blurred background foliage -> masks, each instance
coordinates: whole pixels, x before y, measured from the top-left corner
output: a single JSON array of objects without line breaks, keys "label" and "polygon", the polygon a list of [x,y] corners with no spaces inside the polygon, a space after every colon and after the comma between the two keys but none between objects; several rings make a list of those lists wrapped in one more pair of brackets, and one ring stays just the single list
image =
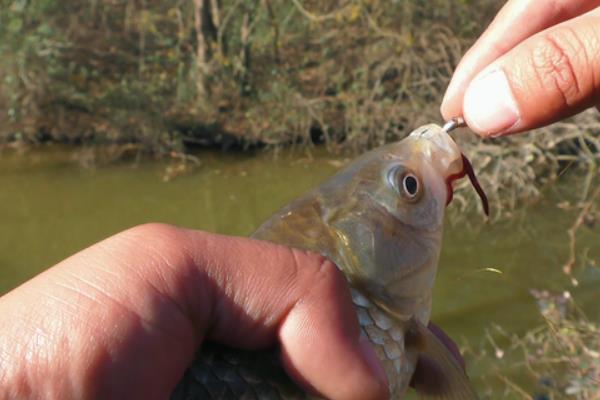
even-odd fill
[{"label": "blurred background foliage", "polygon": [[94,0],[87,2],[68,0],[0,0],[0,140],[33,142],[50,140],[80,143],[136,143],[152,153],[180,149],[187,144],[219,144],[225,146],[259,143],[273,144],[324,141],[333,147],[343,141],[346,147],[359,150],[403,136],[404,128],[439,119],[438,104],[452,71],[463,52],[503,3],[496,0],[338,0],[325,2],[312,0],[180,0],[167,2],[148,0]]},{"label": "blurred background foliage", "polygon": [[[257,145],[295,145],[305,149],[315,143],[324,143],[329,151],[353,154],[402,137],[423,123],[440,122],[439,107],[445,87],[462,55],[489,23],[504,2],[500,0],[331,0],[178,0],[169,2],[148,0],[92,0],[86,3],[72,0],[0,0],[0,143],[26,144],[50,141],[72,143],[90,150],[92,165],[109,143],[108,160],[147,154],[182,159],[184,173],[197,146],[243,149]],[[600,121],[596,112],[590,112],[526,135],[483,141],[473,135],[456,135],[461,147],[470,158],[500,217],[524,200],[537,199],[543,186],[556,180],[567,168],[579,166],[596,173],[600,159]],[[470,191],[459,190],[455,200],[466,210],[478,207]],[[589,184],[581,190],[583,199],[588,194]]]}]

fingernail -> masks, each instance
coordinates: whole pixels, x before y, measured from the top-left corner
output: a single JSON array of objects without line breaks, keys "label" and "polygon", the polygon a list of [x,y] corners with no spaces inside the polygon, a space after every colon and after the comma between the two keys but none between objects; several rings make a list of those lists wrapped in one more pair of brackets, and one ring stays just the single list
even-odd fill
[{"label": "fingernail", "polygon": [[505,73],[500,68],[489,72],[485,72],[471,82],[465,93],[463,105],[463,112],[468,125],[481,134],[488,136],[497,135],[516,125],[520,119],[520,115],[519,110]]},{"label": "fingernail", "polygon": [[371,372],[376,379],[381,390],[379,390],[389,394],[388,380],[386,373],[376,353],[372,346],[366,338],[361,337],[359,344],[363,358],[367,363]]}]

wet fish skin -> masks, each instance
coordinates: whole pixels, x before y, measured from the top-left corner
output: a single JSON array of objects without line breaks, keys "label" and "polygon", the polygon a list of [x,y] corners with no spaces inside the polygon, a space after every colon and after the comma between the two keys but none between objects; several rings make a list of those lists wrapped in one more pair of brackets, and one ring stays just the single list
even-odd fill
[{"label": "wet fish skin", "polygon": [[[278,400],[317,399],[304,391],[289,378],[282,367],[276,350],[260,351],[237,350],[211,341],[203,346],[198,358],[186,372],[171,398],[175,400],[194,399],[228,400],[235,399],[260,400],[267,399]],[[399,376],[410,378],[416,355],[404,353],[404,331],[392,320],[357,291],[352,289],[352,298],[356,308],[360,325],[371,341],[372,345],[380,359],[383,359],[386,369],[393,369],[399,372]],[[394,380],[395,388],[408,385],[408,381]]]},{"label": "wet fish skin", "polygon": [[[448,393],[442,393],[440,398],[470,399],[475,397],[459,367],[452,364],[452,358],[442,352],[446,351],[426,328],[431,313],[431,294],[441,247],[444,211],[448,194],[447,177],[459,174],[463,170],[462,155],[451,137],[437,125],[426,125],[415,130],[404,140],[368,152],[326,182],[291,203],[264,223],[252,236],[256,238],[319,253],[334,261],[348,279],[362,334],[369,339],[387,373],[392,398],[401,398],[406,391],[420,352],[439,362],[458,383],[447,384]],[[275,351],[257,352],[236,350],[214,343],[205,343],[193,365],[189,368],[173,395],[173,399],[299,399],[310,397],[291,381],[285,374]],[[402,181],[408,174],[416,177],[420,191],[418,198],[409,198]],[[418,340],[407,340],[407,331]]]}]

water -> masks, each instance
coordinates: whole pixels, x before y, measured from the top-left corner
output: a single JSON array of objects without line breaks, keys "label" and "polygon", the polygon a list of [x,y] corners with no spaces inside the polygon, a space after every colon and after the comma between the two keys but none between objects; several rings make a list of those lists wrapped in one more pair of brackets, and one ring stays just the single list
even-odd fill
[{"label": "water", "polygon": [[[82,248],[128,227],[147,222],[162,222],[227,234],[247,235],[282,205],[335,172],[344,161],[314,150],[313,155],[285,152],[276,157],[271,153],[236,155],[208,152],[200,154],[201,164],[193,172],[168,182],[163,179],[169,163],[163,162],[120,163],[86,169],[78,166],[69,150],[57,146],[30,151],[24,155],[8,151],[0,154],[0,294]],[[517,213],[513,219],[493,224],[482,224],[480,215],[470,216],[471,224],[459,223],[447,227],[434,300],[433,319],[453,336],[461,346],[477,350],[486,342],[486,333],[494,323],[513,333],[522,333],[539,324],[540,319],[535,302],[528,292],[532,288],[571,292],[593,320],[600,321],[599,293],[600,271],[588,262],[578,263],[576,271],[580,284],[575,289],[560,269],[569,256],[567,230],[575,218],[575,213],[557,208],[558,201],[576,199],[579,179],[573,175],[562,177],[559,184],[546,192],[542,201]],[[600,226],[593,229],[582,227],[578,236],[578,249],[589,249],[587,258],[600,261]],[[496,391],[501,385],[492,378],[493,358],[480,365],[470,365],[470,374],[480,388],[491,386]],[[535,386],[516,370],[505,373],[515,375],[526,386]]]},{"label": "water", "polygon": [[35,151],[23,156],[12,153],[3,153],[0,158],[0,274],[0,293],[5,292],[17,284],[67,256],[101,239],[134,225],[152,221],[169,223],[226,234],[247,235],[276,209],[302,191],[314,185],[337,169],[327,159],[311,160],[300,155],[293,158],[274,158],[271,154],[258,157],[207,153],[201,155],[202,163],[194,173],[182,176],[170,182],[163,181],[168,163],[153,162],[137,164],[127,163],[89,169],[79,168],[67,149],[51,148],[44,151]]}]

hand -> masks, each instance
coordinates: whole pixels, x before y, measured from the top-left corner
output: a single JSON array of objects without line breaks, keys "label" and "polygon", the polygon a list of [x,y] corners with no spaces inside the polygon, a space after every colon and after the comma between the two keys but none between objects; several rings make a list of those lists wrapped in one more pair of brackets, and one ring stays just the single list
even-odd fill
[{"label": "hand", "polygon": [[[387,380],[371,346],[359,338],[359,328],[345,280],[334,265],[320,256],[250,239],[229,237],[156,224],[134,228],[107,239],[71,257],[0,298],[0,398],[167,398],[193,359],[195,351],[205,338],[241,348],[258,349],[280,343],[286,370],[307,389],[332,399],[380,399],[387,395]],[[422,381],[428,381],[426,369]]]},{"label": "hand", "polygon": [[443,100],[441,110],[445,120],[462,115],[471,129],[484,136],[498,136],[515,133],[546,125],[577,113],[598,103],[600,99],[600,0],[511,0],[505,5],[485,32],[463,58],[457,68]]}]

